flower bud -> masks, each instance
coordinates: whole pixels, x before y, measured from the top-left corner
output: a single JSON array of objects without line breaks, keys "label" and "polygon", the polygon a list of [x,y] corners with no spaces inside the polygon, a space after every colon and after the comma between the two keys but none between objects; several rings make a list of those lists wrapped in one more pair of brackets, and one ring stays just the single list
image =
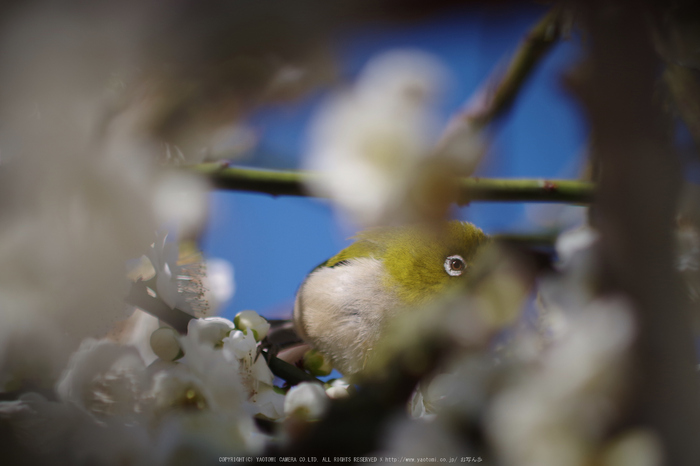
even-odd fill
[{"label": "flower bud", "polygon": [[329,398],[334,399],[339,399],[348,397],[350,393],[350,386],[345,380],[341,379],[334,379],[331,383],[327,384],[326,393]]},{"label": "flower bud", "polygon": [[329,399],[325,392],[324,388],[320,384],[312,382],[303,382],[291,388],[287,394],[284,404],[285,416],[292,416],[307,420],[317,420],[323,415],[329,402]]},{"label": "flower bud", "polygon": [[237,329],[244,331],[246,334],[248,329],[252,330],[254,336],[256,341],[260,341],[265,338],[270,328],[270,324],[256,312],[251,310],[247,310],[238,313],[234,319],[234,323]]},{"label": "flower bud", "polygon": [[315,376],[326,376],[330,374],[333,368],[329,360],[321,353],[313,349],[306,352],[303,357],[303,364],[305,369]]},{"label": "flower bud", "polygon": [[178,337],[175,331],[169,327],[160,327],[151,334],[150,341],[150,346],[153,351],[161,360],[168,361],[173,361],[184,356],[184,354],[179,344]]}]

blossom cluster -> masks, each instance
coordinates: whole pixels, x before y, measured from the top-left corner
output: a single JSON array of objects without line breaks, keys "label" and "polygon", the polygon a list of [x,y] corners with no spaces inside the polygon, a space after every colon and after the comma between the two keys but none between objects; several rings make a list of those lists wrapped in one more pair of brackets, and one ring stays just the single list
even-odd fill
[{"label": "blossom cluster", "polygon": [[[400,338],[380,341],[372,356],[386,350],[391,366],[347,380],[312,381],[332,370],[324,356],[311,350],[302,357],[304,383],[282,380],[272,372],[271,324],[254,310],[241,311],[232,321],[215,315],[235,291],[231,264],[203,256],[195,247],[208,209],[209,182],[181,167],[223,155],[238,155],[254,145],[256,137],[238,122],[251,103],[297,92],[331,75],[316,23],[280,2],[280,40],[269,40],[268,28],[240,27],[260,12],[255,8],[234,27],[217,17],[199,23],[197,2],[181,1],[165,14],[154,2],[125,2],[123,12],[104,1],[70,14],[49,1],[0,8],[0,288],[0,464],[174,465],[295,448],[295,442],[322,437],[355,448],[354,439],[368,433],[375,437],[359,446],[376,457],[463,457],[505,466],[609,465],[659,466],[665,457],[658,431],[631,424],[624,413],[631,389],[635,337],[640,333],[635,304],[623,295],[601,293],[602,235],[586,224],[557,236],[554,264],[545,273],[508,249],[493,243],[470,273],[469,287],[394,318]],[[426,52],[402,49],[383,53],[368,62],[355,82],[326,99],[312,122],[303,167],[324,173],[308,177],[310,192],[328,198],[345,217],[363,227],[417,223],[438,225],[446,219],[459,187],[458,176],[471,175],[484,152],[484,134],[465,117],[443,132],[438,131],[437,96],[447,82],[444,64]],[[677,266],[695,303],[700,295],[700,241],[694,226],[682,223],[678,236]],[[360,384],[367,381],[373,391],[386,386],[405,409],[400,413],[390,395],[370,393]],[[344,412],[353,423],[331,425]],[[391,386],[397,373],[408,386]],[[139,304],[124,302],[138,291]]]}]

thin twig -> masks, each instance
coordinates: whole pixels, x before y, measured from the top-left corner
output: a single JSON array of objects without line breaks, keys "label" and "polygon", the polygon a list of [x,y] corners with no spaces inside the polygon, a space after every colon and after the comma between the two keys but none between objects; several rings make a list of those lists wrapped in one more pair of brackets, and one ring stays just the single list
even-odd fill
[{"label": "thin twig", "polygon": [[586,204],[592,202],[594,191],[594,185],[590,183],[576,180],[516,179],[476,178],[466,178],[461,180],[459,199],[455,202],[459,205],[465,205],[472,201],[504,201],[527,202],[555,202],[577,204]]},{"label": "thin twig", "polygon": [[[520,179],[465,178],[460,181],[460,193],[455,202],[459,205],[465,205],[473,201],[555,202],[578,204],[586,204],[591,202],[594,192],[594,187],[591,183],[573,180]],[[191,166],[191,170],[207,176],[214,186],[219,189],[263,193],[272,195],[311,196],[303,187],[313,178],[320,177],[321,174],[296,171],[281,171],[234,167],[217,163],[208,163]]]},{"label": "thin twig", "polygon": [[494,80],[489,80],[482,90],[477,93],[481,98],[471,102],[464,110],[453,118],[465,120],[477,127],[483,127],[491,123],[509,109],[525,83],[538,63],[558,40],[560,36],[560,11],[559,7],[554,7],[530,30],[514,54],[505,71]]}]

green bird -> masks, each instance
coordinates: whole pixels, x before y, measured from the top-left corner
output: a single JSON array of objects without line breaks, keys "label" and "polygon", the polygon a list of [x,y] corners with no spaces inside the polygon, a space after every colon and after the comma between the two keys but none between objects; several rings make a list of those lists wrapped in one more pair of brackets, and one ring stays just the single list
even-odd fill
[{"label": "green bird", "polygon": [[294,324],[298,335],[313,348],[327,356],[335,368],[346,376],[362,370],[369,353],[381,339],[388,323],[401,315],[402,310],[424,304],[450,287],[465,282],[469,274],[469,269],[479,248],[488,241],[488,237],[477,227],[467,222],[450,221],[440,233],[418,226],[373,228],[355,235],[355,242],[315,269],[308,275],[297,293],[294,311]]}]

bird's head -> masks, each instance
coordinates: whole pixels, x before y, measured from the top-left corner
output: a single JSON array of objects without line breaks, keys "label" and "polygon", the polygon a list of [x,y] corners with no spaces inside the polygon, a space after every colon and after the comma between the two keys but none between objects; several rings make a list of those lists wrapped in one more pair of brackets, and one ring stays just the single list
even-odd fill
[{"label": "bird's head", "polygon": [[478,227],[466,222],[453,221],[448,223],[444,229],[435,230],[419,226],[374,228],[362,232],[355,236],[356,242],[326,262],[323,267],[341,267],[363,258],[371,258],[381,262],[385,270],[382,281],[387,290],[396,293],[404,305],[419,305],[427,299],[451,286],[464,283],[469,275],[469,268],[473,261],[476,253],[488,238]]}]

